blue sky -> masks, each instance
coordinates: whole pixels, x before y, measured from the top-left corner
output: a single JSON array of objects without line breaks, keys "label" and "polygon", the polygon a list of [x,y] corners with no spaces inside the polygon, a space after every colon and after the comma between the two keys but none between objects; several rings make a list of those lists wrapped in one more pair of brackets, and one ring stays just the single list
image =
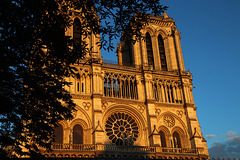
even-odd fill
[{"label": "blue sky", "polygon": [[[168,10],[166,12],[168,16],[173,18],[176,22],[177,27],[180,32],[182,37],[181,42],[186,70],[190,69],[193,74],[193,86],[196,87],[193,91],[198,118],[201,126],[202,132],[208,142],[208,148],[210,148],[210,152],[222,152],[230,153],[229,149],[240,153],[240,0],[162,0],[162,4],[169,6]],[[116,60],[116,55],[112,54],[107,54],[103,52],[102,55],[104,59]]]}]

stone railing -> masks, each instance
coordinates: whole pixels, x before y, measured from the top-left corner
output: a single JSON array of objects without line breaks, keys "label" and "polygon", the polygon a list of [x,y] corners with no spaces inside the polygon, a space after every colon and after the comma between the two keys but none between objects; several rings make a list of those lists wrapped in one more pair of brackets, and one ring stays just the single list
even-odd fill
[{"label": "stone railing", "polygon": [[57,151],[65,150],[83,152],[94,152],[99,151],[112,152],[133,153],[131,152],[138,153],[165,153],[184,154],[191,154],[195,155],[198,154],[202,154],[204,153],[204,149],[202,148],[193,149],[187,148],[175,148],[157,147],[139,146],[126,146],[108,145],[102,145],[100,144],[96,145],[78,144],[53,144],[52,147],[53,150],[59,150]]},{"label": "stone railing", "polygon": [[113,64],[107,63],[103,63],[103,67],[105,67],[119,69],[131,71],[140,71],[140,69],[135,67],[127,66]]}]

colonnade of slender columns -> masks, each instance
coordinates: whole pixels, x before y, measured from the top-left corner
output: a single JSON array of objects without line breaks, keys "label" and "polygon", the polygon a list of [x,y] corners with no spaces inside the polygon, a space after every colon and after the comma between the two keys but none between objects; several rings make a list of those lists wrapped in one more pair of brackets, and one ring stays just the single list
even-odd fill
[{"label": "colonnade of slender columns", "polygon": [[120,75],[116,74],[112,75],[109,74],[105,74],[104,81],[104,96],[109,97],[125,98],[130,99],[136,99],[137,101],[138,97],[137,84],[135,76],[125,75]]},{"label": "colonnade of slender columns", "polygon": [[153,89],[154,97],[157,102],[172,103],[182,103],[182,90],[180,84],[177,83],[173,81],[159,80],[161,81],[155,81],[153,84]]}]

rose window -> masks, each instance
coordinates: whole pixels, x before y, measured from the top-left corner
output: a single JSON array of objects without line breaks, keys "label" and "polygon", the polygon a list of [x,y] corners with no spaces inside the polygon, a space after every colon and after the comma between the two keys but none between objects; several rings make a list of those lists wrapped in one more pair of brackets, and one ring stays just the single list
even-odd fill
[{"label": "rose window", "polygon": [[134,143],[137,139],[139,135],[139,128],[136,122],[132,117],[127,114],[123,113],[114,113],[106,120],[105,129],[105,130],[110,141],[118,145],[133,145]]},{"label": "rose window", "polygon": [[163,120],[165,124],[169,127],[173,127],[175,125],[175,121],[173,117],[169,115],[167,115],[163,117]]}]

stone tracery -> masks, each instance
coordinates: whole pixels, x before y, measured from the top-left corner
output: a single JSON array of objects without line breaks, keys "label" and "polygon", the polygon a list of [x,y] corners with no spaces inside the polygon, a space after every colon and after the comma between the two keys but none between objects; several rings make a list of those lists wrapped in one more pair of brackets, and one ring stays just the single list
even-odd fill
[{"label": "stone tracery", "polygon": [[172,103],[182,103],[182,93],[181,86],[179,82],[173,80],[155,79],[153,81],[153,91],[154,97],[157,102]]},{"label": "stone tracery", "polygon": [[163,122],[167,125],[165,126],[172,127],[175,125],[175,120],[172,116],[168,115],[167,115],[163,117]]},{"label": "stone tracery", "polygon": [[105,125],[106,129],[105,130],[107,135],[112,143],[119,145],[133,145],[139,136],[139,128],[137,123],[132,117],[127,114],[123,113],[115,113],[108,117],[108,118]]},{"label": "stone tracery", "polygon": [[128,98],[126,99],[138,99],[137,84],[136,77],[132,75],[121,74],[108,72],[105,72],[104,83],[104,95],[107,97]]}]

